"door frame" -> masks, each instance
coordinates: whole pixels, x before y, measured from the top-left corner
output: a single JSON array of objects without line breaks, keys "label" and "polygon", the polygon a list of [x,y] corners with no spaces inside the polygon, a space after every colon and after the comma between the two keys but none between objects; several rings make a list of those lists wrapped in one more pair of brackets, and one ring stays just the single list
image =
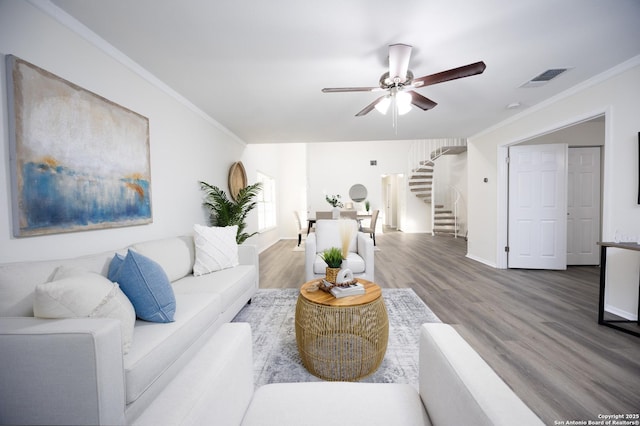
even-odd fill
[{"label": "door frame", "polygon": [[611,135],[611,107],[606,108],[577,116],[569,120],[557,123],[541,130],[515,138],[508,142],[498,145],[497,150],[497,203],[496,252],[496,268],[503,269],[508,269],[508,255],[504,248],[508,246],[508,158],[509,146],[516,145],[593,119],[601,116],[605,116],[605,139],[602,154],[604,158],[601,174],[602,186],[601,185],[602,196],[600,201],[602,206],[601,225],[602,235],[607,234],[609,225],[605,218],[612,217],[607,213],[611,203],[607,202],[607,195],[612,192],[607,190],[608,181],[606,171],[611,169],[609,162],[612,157],[609,152],[612,146],[609,142]]}]

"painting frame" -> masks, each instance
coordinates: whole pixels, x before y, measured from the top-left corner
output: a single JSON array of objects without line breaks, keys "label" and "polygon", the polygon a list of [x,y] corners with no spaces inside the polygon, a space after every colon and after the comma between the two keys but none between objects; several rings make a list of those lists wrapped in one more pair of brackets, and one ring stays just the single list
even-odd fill
[{"label": "painting frame", "polygon": [[6,55],[6,63],[8,100],[12,220],[14,237],[25,237],[141,225],[152,223],[150,150],[149,143],[149,119],[122,106],[13,55]]}]

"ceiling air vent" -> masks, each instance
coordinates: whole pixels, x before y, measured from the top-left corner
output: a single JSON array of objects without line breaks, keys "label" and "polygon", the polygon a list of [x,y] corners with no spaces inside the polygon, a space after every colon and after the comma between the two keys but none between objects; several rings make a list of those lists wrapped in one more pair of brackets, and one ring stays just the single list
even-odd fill
[{"label": "ceiling air vent", "polygon": [[554,69],[549,69],[543,72],[537,76],[523,84],[521,87],[537,87],[545,84],[563,73],[569,69],[567,68],[556,68]]}]

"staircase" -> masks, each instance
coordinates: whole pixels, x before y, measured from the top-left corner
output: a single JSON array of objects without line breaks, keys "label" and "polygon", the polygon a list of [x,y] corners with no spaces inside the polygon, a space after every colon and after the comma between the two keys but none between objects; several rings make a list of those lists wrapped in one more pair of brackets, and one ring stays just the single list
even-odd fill
[{"label": "staircase", "polygon": [[426,203],[432,203],[433,173],[435,164],[431,161],[422,161],[418,167],[411,172],[409,179],[409,187],[411,192]]},{"label": "staircase", "polygon": [[457,236],[459,231],[457,216],[457,208],[460,195],[456,189],[447,185],[442,185],[436,189],[437,184],[434,180],[434,171],[437,159],[443,155],[457,155],[467,150],[466,139],[438,139],[432,140],[415,141],[412,147],[409,160],[409,173],[408,183],[411,193],[424,202],[431,205],[433,230],[433,234],[443,234]]},{"label": "staircase", "polygon": [[443,205],[434,205],[433,226],[433,234],[441,234],[452,235],[456,237],[459,231],[459,226],[457,222],[457,219],[452,210],[448,209]]}]

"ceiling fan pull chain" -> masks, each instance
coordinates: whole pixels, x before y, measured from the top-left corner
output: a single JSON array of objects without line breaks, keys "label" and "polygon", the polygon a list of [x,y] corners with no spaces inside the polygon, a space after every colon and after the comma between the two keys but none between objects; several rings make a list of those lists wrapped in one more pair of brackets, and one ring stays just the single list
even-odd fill
[{"label": "ceiling fan pull chain", "polygon": [[397,135],[398,115],[397,101],[396,96],[392,96],[392,125],[395,130],[395,134]]}]

